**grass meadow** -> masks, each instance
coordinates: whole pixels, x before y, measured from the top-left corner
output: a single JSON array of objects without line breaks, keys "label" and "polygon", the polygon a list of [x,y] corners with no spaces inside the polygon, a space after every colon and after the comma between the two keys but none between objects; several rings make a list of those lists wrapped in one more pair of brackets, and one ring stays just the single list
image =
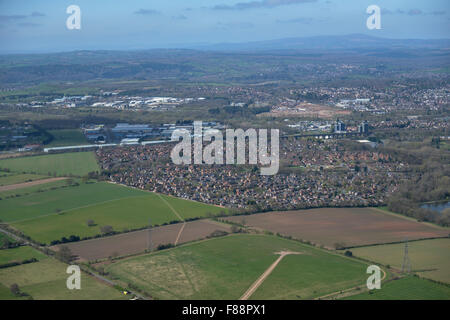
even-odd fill
[{"label": "grass meadow", "polygon": [[16,248],[6,249],[0,249],[0,265],[9,263],[14,262],[20,262],[34,258],[38,260],[46,259],[46,256],[42,253],[36,250],[29,246],[21,246]]},{"label": "grass meadow", "polygon": [[381,286],[380,290],[375,290],[344,298],[347,300],[450,300],[450,286],[435,283],[429,280],[413,276],[407,276],[409,277],[402,278],[388,282]]},{"label": "grass meadow", "polygon": [[[450,239],[429,239],[431,240],[411,241],[408,244],[408,250],[412,271],[417,273],[422,277],[450,284]],[[401,270],[404,252],[404,243],[383,245],[357,248],[351,249],[353,255],[394,267]]]},{"label": "grass meadow", "polygon": [[49,132],[54,138],[52,142],[45,147],[53,147],[70,146],[88,144],[87,140],[80,129],[63,129],[59,130],[49,130]]},{"label": "grass meadow", "polygon": [[[44,256],[39,262],[30,263],[17,266],[0,269],[0,300],[19,299],[52,300],[80,300],[103,299],[107,300],[118,299],[124,299],[124,296],[117,290],[100,282],[94,278],[84,273],[81,274],[81,290],[69,290],[66,285],[68,274],[66,273],[67,265],[60,262],[52,258]],[[27,296],[19,297],[14,296],[9,289],[12,284],[17,284],[21,292],[27,294]]]},{"label": "grass meadow", "polygon": [[299,252],[299,255],[285,256],[275,269],[255,292],[251,298],[260,299],[308,299],[364,283],[366,276],[366,267],[364,263],[337,255],[290,240],[268,235],[259,235],[240,234],[188,244],[172,249],[118,261],[108,266],[107,270],[114,277],[125,283],[131,283],[158,299],[239,299],[244,293],[278,257],[277,252],[284,250]]},{"label": "grass meadow", "polygon": [[7,169],[16,172],[34,173],[38,174],[62,176],[70,175],[79,176],[87,175],[87,173],[100,170],[93,152],[74,152],[70,153],[54,154],[4,159],[0,160],[0,168]]},{"label": "grass meadow", "polygon": [[[90,183],[47,191],[34,193],[14,198],[0,200],[0,220],[8,223],[32,238],[40,242],[49,244],[53,240],[59,240],[63,237],[74,235],[81,237],[89,237],[101,234],[101,227],[107,225],[113,227],[113,231],[123,231],[145,227],[150,221],[153,226],[194,217],[204,217],[211,213],[217,213],[224,209],[213,206],[196,202],[169,197],[110,183],[101,182],[99,183]],[[89,226],[86,221],[93,220],[93,224]]]}]

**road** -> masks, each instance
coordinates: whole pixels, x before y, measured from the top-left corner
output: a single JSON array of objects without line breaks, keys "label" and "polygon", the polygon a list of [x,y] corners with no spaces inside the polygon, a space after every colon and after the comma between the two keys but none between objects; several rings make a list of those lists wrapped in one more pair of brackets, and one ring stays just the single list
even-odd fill
[{"label": "road", "polygon": [[279,263],[286,255],[295,254],[302,254],[299,252],[282,251],[276,254],[280,254],[280,255],[274,263],[255,281],[245,293],[241,296],[240,300],[246,300],[251,297],[251,296],[258,288],[271,273]]},{"label": "road", "polygon": [[16,235],[8,231],[3,229],[4,228],[0,228],[0,232],[18,241],[28,245],[30,244],[28,240],[19,236]]}]

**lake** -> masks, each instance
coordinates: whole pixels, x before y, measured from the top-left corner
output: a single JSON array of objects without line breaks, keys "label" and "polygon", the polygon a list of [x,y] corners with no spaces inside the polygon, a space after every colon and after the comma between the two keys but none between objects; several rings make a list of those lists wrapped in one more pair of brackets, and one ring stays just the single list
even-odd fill
[{"label": "lake", "polygon": [[421,205],[421,208],[424,208],[439,212],[442,212],[444,209],[449,208],[450,208],[450,202],[442,202],[438,203],[433,203],[425,204]]}]

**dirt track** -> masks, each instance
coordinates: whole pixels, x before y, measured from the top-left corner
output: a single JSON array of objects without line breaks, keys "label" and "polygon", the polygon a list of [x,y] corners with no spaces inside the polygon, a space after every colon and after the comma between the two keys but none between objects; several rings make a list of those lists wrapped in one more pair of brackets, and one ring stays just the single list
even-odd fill
[{"label": "dirt track", "polygon": [[299,252],[282,251],[276,254],[280,254],[280,255],[274,263],[257,279],[243,295],[240,299],[241,300],[246,300],[251,297],[251,296],[264,281],[271,273],[279,263],[286,255],[295,254],[302,254]]},{"label": "dirt track", "polygon": [[[102,238],[71,243],[66,244],[81,261],[103,259],[115,255],[121,256],[143,252],[147,249],[148,243],[148,230],[141,230]],[[179,244],[204,238],[216,230],[220,230],[230,232],[230,226],[213,221],[207,220],[197,220],[192,222],[172,224],[151,229],[151,240],[153,249],[157,248],[158,245],[163,244],[175,243]]]},{"label": "dirt track", "polygon": [[57,181],[67,179],[66,177],[59,177],[57,178],[53,178],[36,180],[34,181],[21,183],[17,184],[2,186],[0,186],[0,192],[4,191],[8,191],[22,188],[34,186],[38,185]]}]

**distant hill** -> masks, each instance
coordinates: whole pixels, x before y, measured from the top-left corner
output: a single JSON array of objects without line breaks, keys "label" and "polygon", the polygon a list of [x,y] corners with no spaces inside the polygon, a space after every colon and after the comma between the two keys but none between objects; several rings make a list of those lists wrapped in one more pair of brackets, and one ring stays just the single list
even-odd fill
[{"label": "distant hill", "polygon": [[[296,38],[244,43],[235,43],[198,46],[194,48],[139,50],[131,51],[88,50],[43,54],[20,54],[0,55],[0,87],[9,87],[14,84],[37,84],[49,82],[124,79],[133,80],[183,81],[235,82],[250,83],[285,80],[290,81],[303,81],[308,79],[329,81],[328,73],[322,69],[328,64],[354,64],[359,66],[358,71],[352,70],[345,74],[339,74],[331,67],[330,71],[334,78],[342,81],[343,77],[357,79],[356,75],[366,78],[370,75],[377,78],[384,77],[392,78],[394,74],[412,74],[412,71],[431,71],[447,74],[450,58],[450,39],[434,40],[417,40],[388,39],[356,34],[345,36],[326,36],[303,38]],[[46,96],[51,93],[43,87],[39,94]],[[311,65],[321,66],[312,72]]]},{"label": "distant hill", "polygon": [[359,34],[352,34],[341,36],[321,36],[298,38],[289,38],[272,40],[241,43],[221,43],[209,45],[194,46],[192,49],[210,50],[219,51],[229,51],[282,50],[334,50],[377,49],[413,49],[417,48],[436,49],[450,49],[450,39],[433,39],[429,40],[417,39],[395,39],[383,38]]}]

